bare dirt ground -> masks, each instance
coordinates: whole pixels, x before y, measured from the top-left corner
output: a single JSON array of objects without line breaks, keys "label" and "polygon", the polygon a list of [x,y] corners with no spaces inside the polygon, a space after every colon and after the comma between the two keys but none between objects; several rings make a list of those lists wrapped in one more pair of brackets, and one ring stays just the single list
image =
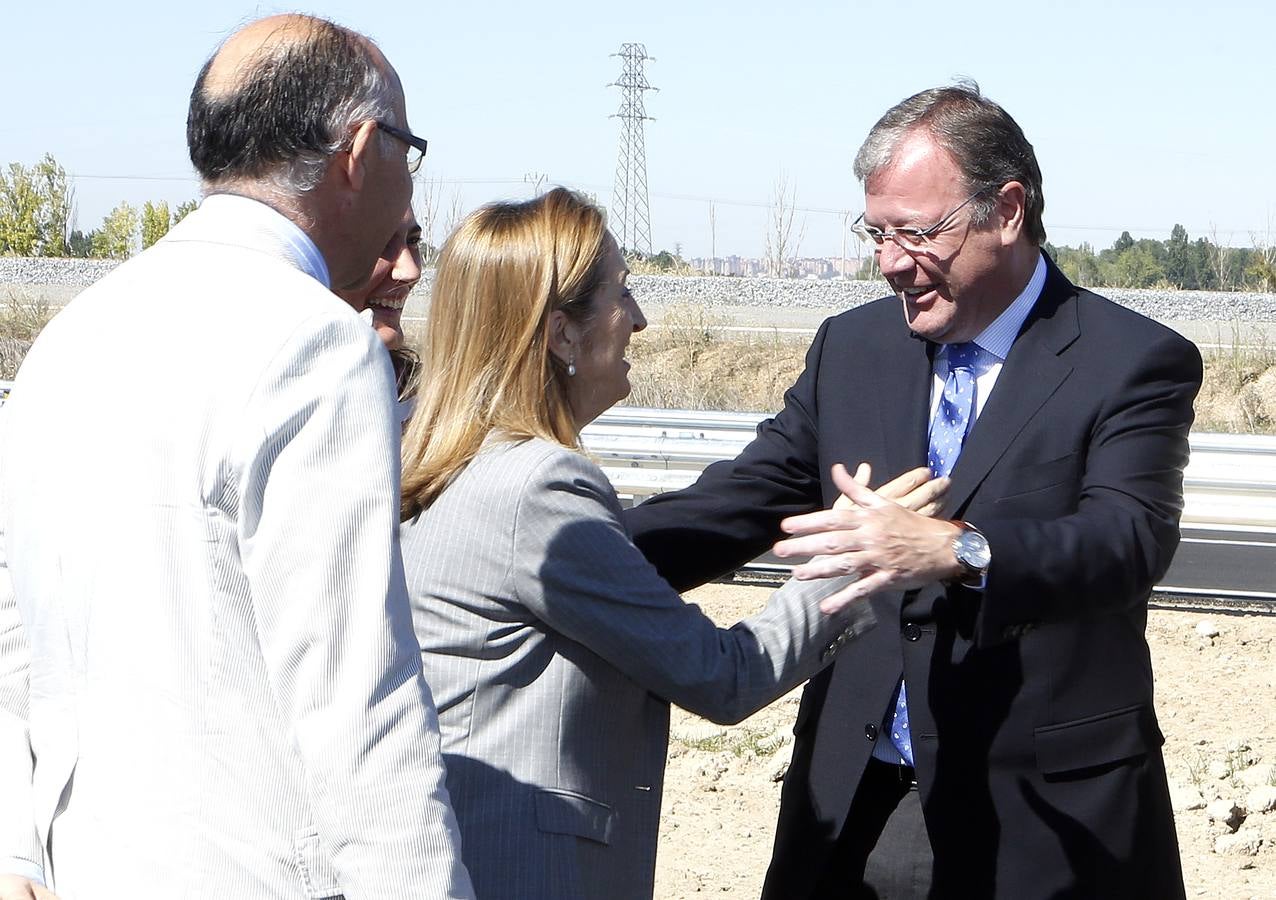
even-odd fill
[{"label": "bare dirt ground", "polygon": [[[1276,616],[1152,610],[1148,630],[1157,680],[1157,708],[1167,740],[1164,750],[1176,805],[1176,818],[1188,897],[1276,899],[1276,809],[1261,811],[1265,805],[1276,806]],[[799,692],[794,692],[737,726],[725,729],[675,708],[662,815],[655,897],[670,900],[708,895],[758,897],[769,857],[780,792],[778,777],[787,764]],[[761,588],[711,584],[687,595],[719,623],[731,624],[761,608],[768,593]]]}]

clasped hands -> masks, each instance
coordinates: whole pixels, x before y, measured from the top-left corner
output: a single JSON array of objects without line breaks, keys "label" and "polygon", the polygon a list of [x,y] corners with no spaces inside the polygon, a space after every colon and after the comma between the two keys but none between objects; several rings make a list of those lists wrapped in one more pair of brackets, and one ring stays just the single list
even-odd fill
[{"label": "clasped hands", "polygon": [[782,558],[811,556],[810,560],[794,567],[793,576],[801,581],[845,575],[858,575],[857,581],[821,601],[822,612],[833,613],[854,601],[886,589],[911,589],[958,576],[962,572],[951,547],[960,530],[958,524],[937,518],[949,486],[948,478],[932,479],[924,466],[907,472],[873,492],[868,486],[872,471],[867,463],[861,463],[853,478],[842,464],[832,466],[832,478],[841,495],[830,509],[789,517],[780,522],[782,531],[793,536],[775,543],[774,552]]}]

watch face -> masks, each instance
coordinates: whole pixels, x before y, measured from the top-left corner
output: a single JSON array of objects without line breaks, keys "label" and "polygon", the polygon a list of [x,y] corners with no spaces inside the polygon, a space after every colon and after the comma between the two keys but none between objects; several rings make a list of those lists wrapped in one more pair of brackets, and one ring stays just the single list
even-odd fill
[{"label": "watch face", "polygon": [[981,533],[971,530],[965,530],[958,539],[957,557],[965,565],[973,569],[980,570],[986,569],[990,563],[991,557],[990,547],[986,539]]}]

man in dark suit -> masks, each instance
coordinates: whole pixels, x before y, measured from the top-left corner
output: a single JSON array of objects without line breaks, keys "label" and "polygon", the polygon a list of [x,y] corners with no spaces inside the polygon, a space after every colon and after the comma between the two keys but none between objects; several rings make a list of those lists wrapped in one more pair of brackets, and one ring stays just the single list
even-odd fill
[{"label": "man in dark suit", "polygon": [[[694,486],[636,507],[628,520],[638,546],[682,590],[730,570],[767,548],[782,529],[793,536],[776,547],[783,554],[822,554],[797,570],[806,578],[853,570],[862,576],[837,602],[869,599],[881,623],[808,684],[800,708],[765,897],[1174,898],[1184,892],[1153,698],[1153,680],[1145,631],[1147,597],[1177,548],[1187,438],[1202,365],[1195,347],[1167,329],[1071,284],[1043,253],[1041,175],[1031,146],[1013,119],[970,84],[927,91],[899,103],[873,127],[855,162],[867,196],[862,228],[895,295],[831,318],[820,329],[783,407],[736,460],[711,466]],[[872,496],[832,467],[862,460],[882,479],[926,461],[952,480],[945,520],[923,518]],[[841,492],[858,505],[830,510]]]}]

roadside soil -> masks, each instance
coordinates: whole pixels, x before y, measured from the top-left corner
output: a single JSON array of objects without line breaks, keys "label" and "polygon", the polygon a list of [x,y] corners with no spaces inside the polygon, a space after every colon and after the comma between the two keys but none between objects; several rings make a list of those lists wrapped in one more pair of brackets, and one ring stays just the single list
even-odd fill
[{"label": "roadside soil", "polygon": [[[1276,810],[1259,811],[1276,789],[1276,678],[1276,615],[1209,613],[1171,609],[1153,609],[1147,628],[1157,681],[1157,709],[1166,740],[1164,750],[1177,810],[1176,819],[1188,897],[1276,900]],[[673,715],[656,884],[656,898],[675,900],[707,895],[758,897],[770,854],[783,772],[791,752],[791,728],[801,691],[795,691],[735,727],[720,727],[676,708]],[[762,588],[712,584],[686,595],[721,624],[731,624],[763,607],[768,591]]]}]

